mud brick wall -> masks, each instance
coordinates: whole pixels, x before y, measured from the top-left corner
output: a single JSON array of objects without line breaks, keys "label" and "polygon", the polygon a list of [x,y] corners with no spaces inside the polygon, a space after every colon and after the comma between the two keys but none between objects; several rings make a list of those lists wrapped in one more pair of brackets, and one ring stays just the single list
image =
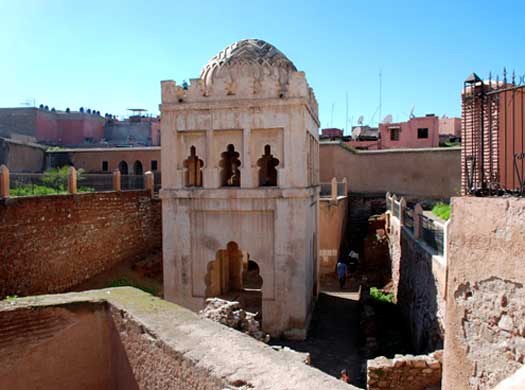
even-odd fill
[{"label": "mud brick wall", "polygon": [[398,355],[393,359],[388,359],[382,356],[374,359],[367,362],[367,375],[368,373],[367,386],[367,390],[416,390],[441,389],[442,357],[442,351],[437,351],[428,355],[421,355],[417,356],[407,355]]},{"label": "mud brick wall", "polygon": [[420,240],[416,240],[409,230],[399,225],[399,219],[390,216],[389,247],[391,261],[392,279],[397,302],[409,326],[412,345],[416,353],[427,353],[443,348],[445,307],[445,296],[446,266],[443,257],[433,255],[430,248],[426,247]]},{"label": "mud brick wall", "polygon": [[452,210],[448,244],[449,270],[447,290],[445,355],[443,376],[444,388],[449,389],[467,388],[485,390],[491,389],[504,379],[516,372],[525,362],[525,269],[524,265],[525,241],[525,199],[509,197],[458,197],[452,199]]},{"label": "mud brick wall", "polygon": [[48,293],[63,292],[95,275],[108,269],[122,261],[142,257],[151,251],[160,249],[162,244],[161,205],[159,199],[152,199],[147,191],[130,191],[128,192],[105,192],[81,194],[0,199],[0,299],[8,295],[16,295],[21,296]]}]

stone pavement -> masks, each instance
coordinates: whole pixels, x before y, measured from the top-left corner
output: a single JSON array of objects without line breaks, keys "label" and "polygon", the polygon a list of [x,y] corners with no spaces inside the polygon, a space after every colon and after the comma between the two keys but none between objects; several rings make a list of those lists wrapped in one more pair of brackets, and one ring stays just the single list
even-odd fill
[{"label": "stone pavement", "polygon": [[365,388],[366,376],[360,371],[365,360],[359,349],[359,297],[360,291],[359,284],[354,280],[349,280],[344,290],[340,290],[336,279],[334,279],[324,283],[313,316],[307,340],[303,341],[271,340],[271,344],[284,345],[301,352],[309,352],[311,356],[311,365],[328,374],[337,377],[342,369],[347,369],[351,379],[351,384]]}]

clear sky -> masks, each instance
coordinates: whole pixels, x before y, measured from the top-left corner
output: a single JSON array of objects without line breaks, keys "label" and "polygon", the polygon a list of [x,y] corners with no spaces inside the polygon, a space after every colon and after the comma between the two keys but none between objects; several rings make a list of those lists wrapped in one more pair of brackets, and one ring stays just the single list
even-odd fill
[{"label": "clear sky", "polygon": [[0,0],[0,107],[18,106],[29,99],[58,109],[86,107],[122,116],[128,107],[142,107],[157,115],[160,98],[160,80],[171,79],[178,81],[198,77],[201,67],[214,55],[226,46],[242,38],[258,38],[268,41],[284,52],[307,77],[319,101],[322,127],[346,127],[346,97],[348,93],[349,121],[355,122],[363,114],[365,123],[378,122],[379,71],[383,80],[382,116],[391,113],[395,120],[405,120],[414,104],[416,116],[431,113],[459,117],[461,83],[472,70],[486,78],[489,71],[501,73],[504,66],[523,75],[525,71],[525,1],[443,0],[437,1],[289,1],[229,0],[217,1],[132,1]]}]

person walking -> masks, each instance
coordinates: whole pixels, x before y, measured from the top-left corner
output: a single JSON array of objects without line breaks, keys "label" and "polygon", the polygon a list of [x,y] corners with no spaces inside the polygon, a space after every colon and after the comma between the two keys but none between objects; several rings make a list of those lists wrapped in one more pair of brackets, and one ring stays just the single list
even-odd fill
[{"label": "person walking", "polygon": [[344,263],[340,261],[337,264],[337,275],[339,282],[340,288],[343,289],[346,281],[347,273],[347,265]]}]

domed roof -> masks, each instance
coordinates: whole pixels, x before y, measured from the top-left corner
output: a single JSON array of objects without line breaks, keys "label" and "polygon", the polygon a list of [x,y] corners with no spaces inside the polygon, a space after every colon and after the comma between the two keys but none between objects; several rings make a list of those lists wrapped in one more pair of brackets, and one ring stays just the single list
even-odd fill
[{"label": "domed roof", "polygon": [[280,51],[277,48],[263,40],[257,39],[245,39],[234,43],[224,49],[208,61],[201,71],[200,78],[207,83],[211,82],[214,75],[221,70],[227,68],[238,65],[257,65],[266,68],[280,68],[288,72],[297,70],[294,64]]}]

